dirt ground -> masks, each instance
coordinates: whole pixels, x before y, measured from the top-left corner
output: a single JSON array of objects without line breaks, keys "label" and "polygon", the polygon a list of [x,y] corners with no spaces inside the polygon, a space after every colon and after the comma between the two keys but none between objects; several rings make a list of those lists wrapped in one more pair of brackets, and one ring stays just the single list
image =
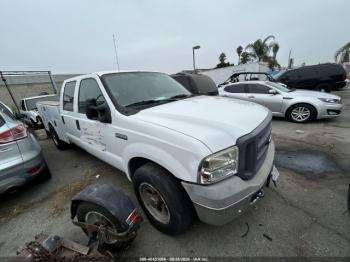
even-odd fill
[{"label": "dirt ground", "polygon": [[[197,221],[189,231],[177,237],[171,237],[158,232],[145,220],[133,245],[121,255],[127,257],[190,257],[239,257],[243,256],[254,257],[350,257],[350,218],[347,209],[347,190],[350,180],[350,90],[335,92],[343,98],[344,110],[341,116],[335,119],[317,121],[305,124],[294,124],[281,119],[273,119],[273,133],[277,151],[275,161],[281,175],[279,179],[277,188],[271,187],[265,190],[265,198],[253,209],[227,225],[220,227],[209,226]],[[76,147],[63,151],[58,151],[50,140],[40,135],[39,140],[49,167],[53,176],[51,180],[29,185],[14,195],[0,197],[0,257],[14,257],[16,250],[32,239],[39,232],[58,235],[86,243],[86,239],[82,231],[71,224],[69,210],[70,198],[87,185],[93,183],[110,183],[123,189],[136,202],[132,186],[126,178],[124,174]],[[249,232],[243,237],[249,228]]]}]

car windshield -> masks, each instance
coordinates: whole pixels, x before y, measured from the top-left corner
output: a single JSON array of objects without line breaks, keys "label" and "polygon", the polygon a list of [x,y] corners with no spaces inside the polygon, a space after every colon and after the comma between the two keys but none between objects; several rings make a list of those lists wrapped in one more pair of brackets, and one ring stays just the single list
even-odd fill
[{"label": "car windshield", "polygon": [[155,104],[168,101],[177,98],[185,98],[191,96],[191,93],[185,89],[182,85],[167,75],[162,73],[144,72],[127,72],[125,73],[115,73],[103,75],[101,78],[107,88],[115,101],[121,106],[125,107]]},{"label": "car windshield", "polygon": [[288,88],[287,87],[282,85],[278,83],[272,82],[267,82],[267,85],[276,89],[279,91],[284,92],[291,92],[292,90]]},{"label": "car windshield", "polygon": [[37,102],[48,101],[59,101],[59,97],[57,96],[46,96],[42,97],[34,98],[30,99],[26,99],[26,105],[27,111],[35,110],[37,109],[36,104]]},{"label": "car windshield", "polygon": [[273,79],[277,80],[277,78],[279,78],[282,74],[286,72],[287,71],[279,71],[279,72],[275,74],[271,74],[272,78],[275,78]]}]

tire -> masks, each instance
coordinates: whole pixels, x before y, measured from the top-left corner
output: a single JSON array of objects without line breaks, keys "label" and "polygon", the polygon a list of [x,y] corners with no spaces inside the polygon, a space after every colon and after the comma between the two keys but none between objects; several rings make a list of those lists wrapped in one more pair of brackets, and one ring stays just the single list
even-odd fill
[{"label": "tire", "polygon": [[46,166],[42,172],[41,172],[40,176],[40,180],[43,181],[51,179],[52,176],[50,171],[48,167]]},{"label": "tire", "polygon": [[35,119],[37,120],[36,125],[37,128],[39,129],[43,128],[44,124],[43,126],[43,122],[40,116],[39,116]]},{"label": "tire", "polygon": [[192,204],[186,192],[183,188],[178,180],[169,172],[155,163],[149,162],[142,166],[136,170],[133,179],[135,192],[139,202],[152,225],[161,232],[171,235],[177,235],[186,231],[192,224],[195,218],[195,212]]},{"label": "tire", "polygon": [[329,84],[323,83],[325,84],[319,84],[316,88],[317,91],[330,93],[332,88],[331,87]]},{"label": "tire", "polygon": [[[316,109],[311,105],[309,104],[303,103],[299,103],[301,104],[296,104],[290,107],[287,112],[286,117],[287,117],[289,121],[296,123],[305,123],[313,120],[316,119],[317,113]],[[306,116],[307,112],[309,114]]]},{"label": "tire", "polygon": [[67,143],[63,142],[65,141],[60,140],[54,128],[50,125],[50,136],[55,145],[59,150],[63,150],[67,148],[68,147]]},{"label": "tire", "polygon": [[[77,208],[77,218],[79,222],[82,222],[87,223],[86,219],[89,219],[89,214],[93,213],[94,215],[98,214],[104,217],[105,219],[103,225],[108,225],[111,230],[115,230],[117,232],[121,230],[121,222],[107,210],[101,206],[92,203],[82,202]],[[111,241],[111,243],[104,243],[103,247],[113,252],[119,251],[124,249],[131,244],[131,242],[136,238],[133,238],[129,240],[124,242],[115,240]],[[89,233],[85,230],[83,229],[84,233],[89,237]],[[93,224],[97,225],[101,225],[102,223],[95,223]]]}]

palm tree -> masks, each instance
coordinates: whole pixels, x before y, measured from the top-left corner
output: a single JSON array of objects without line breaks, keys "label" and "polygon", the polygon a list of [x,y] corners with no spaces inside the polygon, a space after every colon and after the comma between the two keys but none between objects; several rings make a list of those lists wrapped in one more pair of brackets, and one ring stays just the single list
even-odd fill
[{"label": "palm tree", "polygon": [[250,55],[249,53],[244,51],[245,52],[242,52],[240,59],[241,64],[245,64],[251,61],[252,60]]},{"label": "palm tree", "polygon": [[343,63],[348,62],[350,61],[349,57],[350,55],[350,42],[346,43],[346,44],[336,51],[335,56],[335,62],[339,63]]},{"label": "palm tree", "polygon": [[242,51],[243,53],[243,47],[240,45],[239,45],[236,50],[236,51],[238,55],[238,64],[240,64],[241,60],[240,62]]},{"label": "palm tree", "polygon": [[273,41],[272,42],[269,40],[274,40],[276,38],[272,35],[270,35],[263,40],[261,39],[256,40],[254,43],[248,45],[245,49],[253,58],[257,59],[257,61],[261,62],[268,62],[270,59],[270,53],[276,43]]},{"label": "palm tree", "polygon": [[277,52],[279,51],[279,44],[275,42],[272,48],[273,55],[273,59],[276,61]]}]

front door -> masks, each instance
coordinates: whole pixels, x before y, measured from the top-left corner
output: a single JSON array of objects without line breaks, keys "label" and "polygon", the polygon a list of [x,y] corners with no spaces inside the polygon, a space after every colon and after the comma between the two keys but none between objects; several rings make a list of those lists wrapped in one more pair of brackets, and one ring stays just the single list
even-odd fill
[{"label": "front door", "polygon": [[248,84],[248,92],[247,96],[250,101],[260,104],[268,108],[271,112],[275,113],[279,113],[281,109],[283,100],[282,95],[278,93],[276,94],[270,94],[268,90],[272,89],[267,86],[260,84]]}]

